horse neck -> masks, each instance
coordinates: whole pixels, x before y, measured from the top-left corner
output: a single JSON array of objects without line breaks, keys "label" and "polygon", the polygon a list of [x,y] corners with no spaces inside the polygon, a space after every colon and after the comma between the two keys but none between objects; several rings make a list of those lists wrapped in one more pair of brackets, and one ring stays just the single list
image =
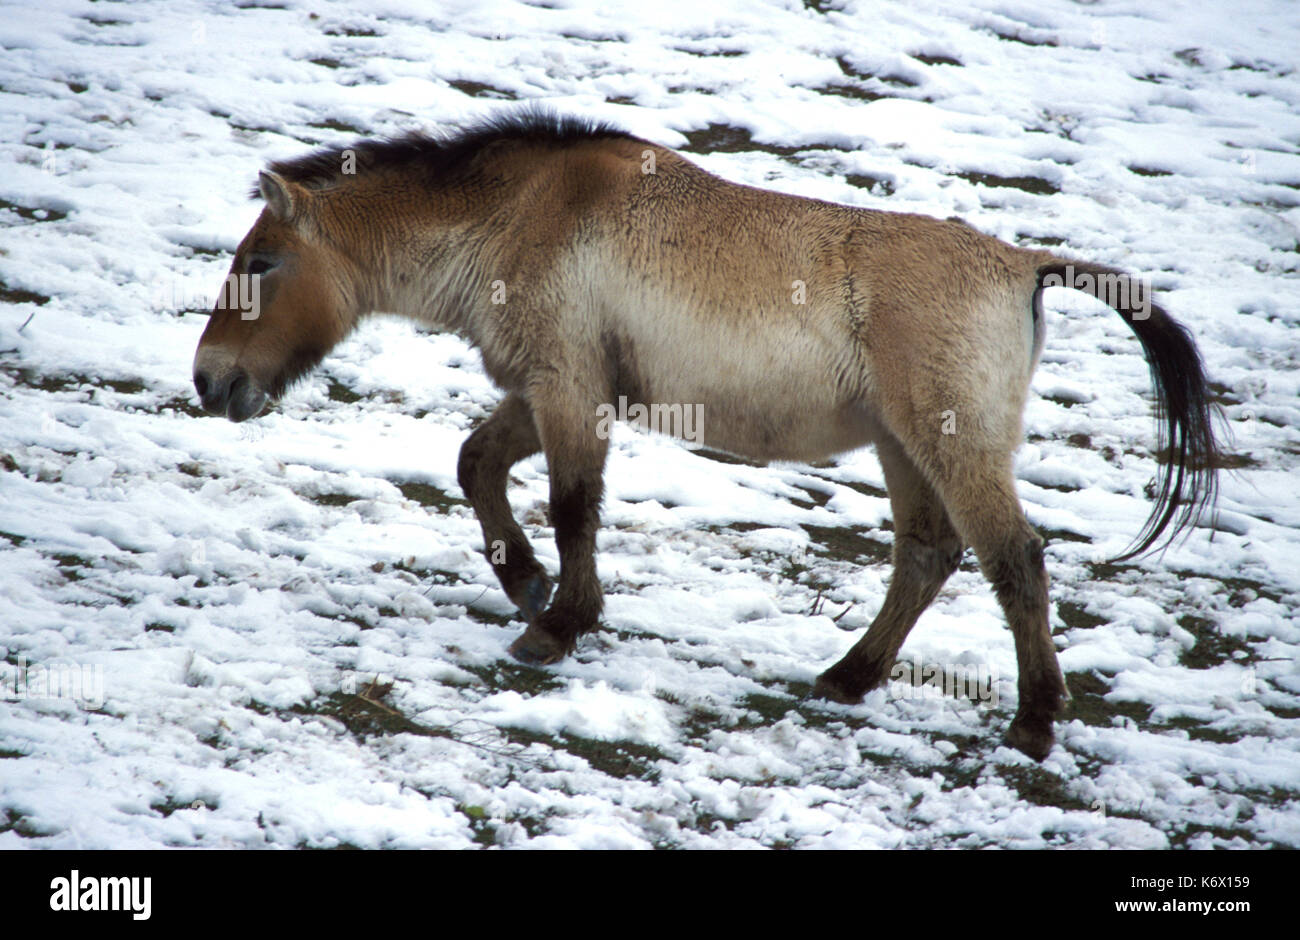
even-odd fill
[{"label": "horse neck", "polygon": [[477,247],[483,240],[476,235],[476,220],[467,217],[448,221],[446,210],[434,204],[435,194],[413,198],[428,191],[419,186],[388,186],[356,189],[338,216],[352,222],[360,218],[361,226],[349,225],[349,235],[339,247],[350,257],[356,259],[356,295],[363,313],[373,312],[396,314],[439,329],[469,334],[469,311],[487,296],[491,281]]}]

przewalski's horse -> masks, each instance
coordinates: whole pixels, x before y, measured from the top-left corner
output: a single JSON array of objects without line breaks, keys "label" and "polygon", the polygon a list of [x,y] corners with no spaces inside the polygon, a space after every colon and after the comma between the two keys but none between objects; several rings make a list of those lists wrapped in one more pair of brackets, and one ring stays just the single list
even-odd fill
[{"label": "przewalski's horse", "polygon": [[[617,400],[702,407],[704,444],[759,460],[814,460],[875,443],[895,517],[894,571],[882,608],[864,637],[816,682],[816,695],[851,704],[887,678],[908,632],[971,546],[1007,617],[1017,650],[1019,702],[1007,742],[1039,760],[1052,747],[1052,720],[1068,696],[1050,633],[1043,543],[1028,523],[1016,494],[1011,457],[1022,438],[1021,416],[1044,337],[1039,293],[1053,283],[1083,289],[1116,308],[1137,335],[1152,368],[1160,446],[1168,448],[1154,510],[1127,559],[1192,525],[1215,496],[1216,447],[1202,363],[1189,333],[1144,297],[1140,283],[1113,269],[1010,246],[956,221],[854,208],[734,184],[712,175],[675,153],[607,126],[529,111],[489,121],[455,136],[366,141],[272,164],[256,185],[266,207],[237,250],[231,273],[259,281],[254,312],[224,298],[216,307],[197,349],[193,377],[204,407],[238,422],[254,416],[315,365],[371,311],[396,312],[463,336],[480,348],[486,372],[507,395],[459,452],[458,479],[481,524],[485,548],[501,584],[529,624],[509,651],[525,663],[554,663],[597,626],[603,603],[594,560],[607,442],[599,426]],[[560,571],[556,591],[509,508],[505,486],[511,466],[541,450],[546,456]]]}]

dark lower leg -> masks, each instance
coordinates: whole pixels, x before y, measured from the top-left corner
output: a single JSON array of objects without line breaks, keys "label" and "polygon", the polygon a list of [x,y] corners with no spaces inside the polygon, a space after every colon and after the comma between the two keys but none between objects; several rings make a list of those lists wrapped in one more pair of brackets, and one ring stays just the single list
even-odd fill
[{"label": "dark lower leg", "polygon": [[595,536],[598,528],[602,481],[598,477],[552,484],[551,512],[561,564],[559,585],[551,604],[511,647],[512,654],[524,661],[540,663],[553,662],[572,652],[579,636],[596,629],[603,604],[603,593],[597,576],[595,560]]},{"label": "dark lower leg", "polygon": [[987,553],[988,560],[981,559],[985,574],[992,584],[1015,638],[1018,667],[1019,708],[1007,735],[1007,744],[1040,761],[1050,752],[1054,739],[1052,723],[1067,696],[1048,622],[1048,588],[1041,539],[1030,531],[1024,531],[1019,538]]},{"label": "dark lower leg", "polygon": [[920,614],[928,607],[959,562],[963,547],[941,502],[896,440],[887,437],[876,445],[884,472],[893,510],[896,534],[893,552],[894,570],[882,608],[863,638],[841,660],[820,676],[814,688],[815,695],[849,704],[858,702],[865,693],[887,679],[898,653]]},{"label": "dark lower leg", "polygon": [[924,545],[912,536],[897,536],[894,549],[894,572],[881,610],[862,639],[838,662],[819,677],[814,688],[815,695],[848,704],[858,703],[864,694],[885,681],[908,634],[922,612],[928,607],[958,563],[961,555],[961,544],[954,538],[938,546]]},{"label": "dark lower leg", "polygon": [[603,604],[603,594],[596,571],[595,548],[603,489],[603,474],[607,443],[596,430],[596,404],[581,399],[570,387],[548,394],[538,393],[531,402],[547,458],[551,487],[551,514],[560,561],[560,579],[550,605],[529,626],[510,648],[513,655],[528,663],[550,663],[572,652],[579,636],[597,628]]},{"label": "dark lower leg", "polygon": [[[983,470],[970,470],[948,503],[952,516],[972,543],[984,574],[992,586],[1012,632],[1017,654],[1019,699],[1017,712],[1007,735],[1007,743],[1039,761],[1048,755],[1054,740],[1053,721],[1067,695],[1048,624],[1048,584],[1043,555],[1043,544],[1026,519],[1015,492],[1009,456],[996,462],[989,460]],[[967,460],[966,467],[979,468],[977,460]]]},{"label": "dark lower leg", "polygon": [[527,620],[531,621],[545,608],[550,592],[550,583],[531,546],[512,514],[507,496],[508,471],[517,462],[539,451],[541,444],[528,404],[519,396],[511,394],[504,399],[487,421],[473,432],[462,447],[458,463],[458,480],[481,525],[484,542],[484,552],[505,591]]}]

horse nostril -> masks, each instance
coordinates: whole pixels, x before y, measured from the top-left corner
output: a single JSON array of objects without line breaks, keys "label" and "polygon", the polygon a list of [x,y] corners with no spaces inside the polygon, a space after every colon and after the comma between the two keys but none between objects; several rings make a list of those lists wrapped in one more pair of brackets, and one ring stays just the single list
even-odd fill
[{"label": "horse nostril", "polygon": [[219,376],[214,376],[204,371],[195,370],[194,375],[194,383],[202,408],[209,413],[223,413],[226,409],[226,398],[228,394],[228,389],[226,380]]}]

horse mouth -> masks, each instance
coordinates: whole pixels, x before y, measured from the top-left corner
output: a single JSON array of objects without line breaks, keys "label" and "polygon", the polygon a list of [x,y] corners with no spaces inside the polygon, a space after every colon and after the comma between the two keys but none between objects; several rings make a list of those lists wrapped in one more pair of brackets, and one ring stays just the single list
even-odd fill
[{"label": "horse mouth", "polygon": [[259,415],[269,399],[267,394],[258,387],[245,374],[238,377],[232,384],[225,414],[230,421],[238,423]]},{"label": "horse mouth", "polygon": [[233,422],[241,422],[258,415],[266,405],[269,396],[244,371],[240,370],[224,381],[214,381],[202,372],[196,372],[194,380],[203,408],[211,414],[223,415]]}]

